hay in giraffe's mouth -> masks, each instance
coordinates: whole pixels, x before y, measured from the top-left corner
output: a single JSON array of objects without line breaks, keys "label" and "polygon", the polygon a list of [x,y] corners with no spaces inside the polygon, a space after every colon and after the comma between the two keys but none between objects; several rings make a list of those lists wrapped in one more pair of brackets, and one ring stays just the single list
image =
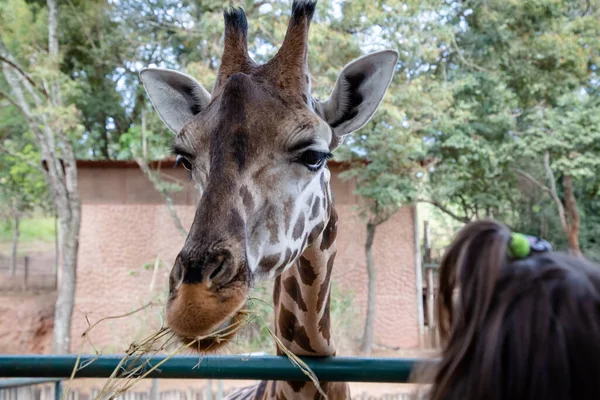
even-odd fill
[{"label": "hay in giraffe's mouth", "polygon": [[[164,326],[141,341],[132,343],[126,351],[124,356],[95,398],[95,400],[112,399],[128,391],[138,382],[146,377],[174,356],[190,350],[202,353],[215,350],[228,342],[238,331],[246,326],[254,317],[262,322],[279,347],[292,363],[311,379],[321,394],[327,399],[314,372],[298,357],[285,347],[267,325],[260,313],[252,303],[252,298],[248,298],[251,310],[246,309],[246,303],[236,311],[234,315],[226,319],[212,330],[210,334],[193,338],[182,337],[168,327]],[[89,327],[83,334],[84,344],[87,340],[87,335],[92,328],[105,319],[123,318],[131,315],[148,307],[154,303],[150,303],[138,309],[120,316],[108,317],[102,319]],[[77,372],[81,367],[81,348],[78,357],[65,390],[65,397],[69,392],[70,384]],[[166,351],[166,357],[158,362],[153,362],[153,357]],[[130,361],[134,361],[134,367],[126,366]]]}]

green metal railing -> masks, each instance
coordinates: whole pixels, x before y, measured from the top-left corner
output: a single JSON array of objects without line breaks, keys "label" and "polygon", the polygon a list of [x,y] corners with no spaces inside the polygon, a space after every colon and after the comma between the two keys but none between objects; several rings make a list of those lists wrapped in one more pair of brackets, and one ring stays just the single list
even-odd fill
[{"label": "green metal railing", "polygon": [[[230,379],[253,380],[277,380],[308,381],[308,377],[285,356],[177,356],[169,359],[146,377],[150,378],[176,379]],[[304,357],[303,360],[313,371],[321,381],[377,382],[403,383],[407,381],[415,364],[432,362],[432,360],[385,358],[333,357],[316,358]],[[77,355],[0,355],[0,378],[69,378],[77,361]],[[76,373],[75,378],[108,378],[121,361],[122,356],[98,356],[85,355],[79,361],[80,368]],[[124,363],[121,370],[125,372],[143,364],[146,371],[166,359],[160,355],[150,358],[133,359]]]},{"label": "green metal railing", "polygon": [[[36,385],[53,383],[54,387],[54,400],[62,400],[63,390],[61,379],[33,378],[0,378],[0,399],[12,399],[10,398],[18,399],[19,394],[13,392],[11,397],[10,390]],[[29,393],[28,397],[32,395]]]}]

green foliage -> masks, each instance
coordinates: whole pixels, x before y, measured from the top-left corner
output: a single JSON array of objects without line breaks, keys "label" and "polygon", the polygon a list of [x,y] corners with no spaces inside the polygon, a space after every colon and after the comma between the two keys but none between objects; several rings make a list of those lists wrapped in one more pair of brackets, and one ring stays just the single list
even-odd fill
[{"label": "green foliage", "polygon": [[498,76],[482,74],[472,74],[453,83],[452,87],[453,103],[449,106],[444,115],[421,132],[430,140],[429,155],[441,161],[430,175],[430,197],[457,205],[464,216],[468,219],[497,216],[506,204],[516,195],[515,181],[511,168],[514,162],[514,141],[511,135],[515,125],[514,116],[510,113],[514,105],[514,98]]},{"label": "green foliage", "polygon": [[[395,76],[377,112],[367,125],[347,139],[345,144],[335,153],[336,160],[346,162],[351,167],[341,177],[356,181],[356,194],[361,198],[360,213],[369,223],[380,224],[393,215],[402,205],[415,201],[425,170],[422,162],[425,157],[422,139],[415,133],[411,124],[416,118],[410,103],[418,101],[424,97],[415,90],[411,91],[407,87],[403,69],[405,65],[412,62],[405,52],[400,52],[400,69]],[[357,44],[362,51],[365,49],[398,48],[397,41],[404,41],[404,37],[400,38],[399,32],[406,32],[405,28],[400,29],[400,20],[407,21],[406,15],[401,11],[405,8],[398,2],[384,2],[379,1],[371,3],[345,2],[342,8],[342,17],[332,24],[332,29],[345,36],[345,40]],[[421,107],[423,119],[428,111],[435,112],[436,103],[429,108]],[[344,55],[346,62],[360,54],[350,52]],[[391,9],[398,10],[398,14],[393,17],[390,13]],[[337,67],[332,77],[332,82],[340,71]]]},{"label": "green foliage", "polygon": [[[45,179],[41,172],[33,166],[36,162],[39,163],[39,154],[31,144],[26,144],[20,151],[13,142],[7,140],[4,144],[5,149],[10,150],[10,153],[3,151],[0,155],[0,209],[5,218],[9,219],[16,214],[23,215],[31,212],[37,208],[41,208],[47,211],[51,208]],[[31,162],[23,161],[27,160]]]},{"label": "green foliage", "polygon": [[538,157],[545,152],[550,152],[553,170],[560,174],[569,174],[575,179],[583,181],[593,179],[600,171],[600,106],[600,92],[590,94],[579,91],[565,94],[557,98],[555,107],[540,107],[531,111],[523,120],[526,129],[521,138],[522,151],[524,156]]},{"label": "green foliage", "polygon": [[347,145],[341,148],[336,158],[341,161],[348,162],[351,167],[342,174],[343,178],[356,180],[356,193],[362,198],[361,211],[364,218],[375,223],[382,222],[391,216],[401,205],[412,202],[416,196],[417,190],[418,168],[418,160],[422,155],[420,149],[420,142],[406,130],[399,128],[397,110],[391,105],[385,104],[380,108],[377,118],[372,121],[358,134],[349,139]]},{"label": "green foliage", "polygon": [[[408,82],[404,86],[404,104],[413,133],[422,136],[428,156],[435,161],[422,195],[460,221],[494,216],[523,231],[544,233],[558,248],[564,248],[566,241],[559,222],[556,206],[545,191],[540,191],[535,184],[522,178],[522,171],[545,185],[550,186],[542,161],[544,153],[549,152],[552,171],[556,177],[560,191],[560,180],[563,175],[573,176],[582,219],[581,244],[588,253],[597,251],[587,232],[596,232],[596,222],[589,218],[588,210],[594,210],[590,187],[597,187],[600,126],[598,122],[598,82],[597,73],[600,50],[598,17],[600,12],[597,2],[558,0],[493,0],[484,2],[467,0],[449,3],[432,2],[408,2],[398,20],[407,22],[408,26],[397,41],[399,48],[406,42],[414,56],[405,60]],[[418,96],[412,96],[411,90],[416,84]],[[421,26],[414,30],[414,20]],[[413,49],[418,42],[420,50]]]},{"label": "green foliage", "polygon": [[[52,243],[55,239],[56,232],[55,229],[55,220],[51,217],[42,217],[37,216],[25,219],[20,222],[20,243],[41,242]],[[0,224],[0,242],[8,242],[12,240],[12,225],[7,221]]]},{"label": "green foliage", "polygon": [[[20,71],[10,69],[20,80],[24,72],[28,75],[21,89],[25,93],[24,100],[29,103],[29,113],[35,117],[44,116],[43,124],[55,131],[63,133],[74,142],[79,142],[83,134],[79,112],[74,104],[68,103],[63,106],[52,104],[43,98],[43,94],[49,92],[49,82],[57,82],[64,97],[69,98],[78,93],[77,84],[60,72],[48,57],[47,47],[48,38],[47,9],[37,2],[30,3],[23,0],[8,0],[0,4],[0,37],[12,60],[20,66]],[[50,198],[43,173],[39,170],[42,166],[39,146],[21,109],[13,107],[12,102],[10,107],[0,106],[0,137],[3,141],[0,156],[0,171],[2,205],[22,213],[31,211],[34,207],[41,207],[46,211],[50,211]],[[0,79],[0,99],[11,96],[17,98],[11,91],[3,73]],[[60,157],[62,149],[59,145],[47,150],[54,152]],[[41,125],[43,120],[38,119],[36,124]]]},{"label": "green foliage", "polygon": [[[166,135],[158,125],[164,125],[154,113],[148,115],[150,120],[148,128],[142,133],[142,125],[135,125],[131,127],[119,137],[119,150],[116,154],[116,159],[121,159],[130,160],[136,157],[142,157],[148,160],[161,160],[171,155],[170,152],[172,137],[171,135]],[[144,149],[145,148],[147,154],[143,157]],[[144,140],[146,142],[144,147]]]}]

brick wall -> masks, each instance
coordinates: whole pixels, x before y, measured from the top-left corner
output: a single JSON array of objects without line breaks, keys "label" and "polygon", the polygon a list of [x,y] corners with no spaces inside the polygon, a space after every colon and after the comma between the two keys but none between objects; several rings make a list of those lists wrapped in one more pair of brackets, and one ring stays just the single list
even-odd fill
[{"label": "brick wall", "polygon": [[[82,163],[79,173],[83,207],[75,312],[73,318],[73,350],[77,350],[81,334],[87,327],[86,314],[92,322],[107,316],[128,312],[145,303],[166,286],[166,278],[173,260],[183,244],[184,238],[175,230],[166,207],[141,172],[133,165],[122,163]],[[377,229],[374,246],[374,257],[377,269],[377,308],[375,324],[375,341],[384,345],[411,348],[419,345],[414,249],[414,209],[406,207],[402,209],[391,219]],[[355,200],[352,183],[339,180],[336,169],[332,168],[333,176],[332,184],[339,216],[338,251],[332,279],[341,287],[353,292],[362,319],[366,308],[366,278],[364,248],[365,232],[364,224],[354,210]],[[107,351],[121,351],[133,340],[142,336],[157,325],[159,309],[148,309],[133,318],[108,321],[94,329],[90,337],[94,345]],[[175,197],[177,211],[187,229],[191,224],[194,212],[194,193],[190,183]],[[175,179],[186,181],[183,172],[170,170],[169,174]],[[158,256],[165,264],[154,273],[153,263]],[[149,290],[154,275],[154,292]],[[362,331],[362,320],[358,325]]]}]

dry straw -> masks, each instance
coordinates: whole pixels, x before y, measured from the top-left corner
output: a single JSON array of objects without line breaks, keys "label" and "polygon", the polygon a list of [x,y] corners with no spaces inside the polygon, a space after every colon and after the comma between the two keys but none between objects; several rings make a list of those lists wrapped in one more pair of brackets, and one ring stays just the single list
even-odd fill
[{"label": "dry straw", "polygon": [[[95,398],[95,400],[105,400],[114,399],[130,390],[135,384],[149,375],[172,357],[199,344],[202,339],[212,339],[217,343],[235,333],[253,321],[258,320],[266,329],[275,342],[277,346],[289,359],[292,364],[298,367],[315,385],[320,394],[327,400],[327,396],[321,387],[318,378],[306,363],[290,351],[271,330],[253,303],[254,298],[250,300],[253,310],[243,310],[239,311],[244,317],[225,327],[205,336],[197,337],[186,343],[178,342],[178,346],[174,350],[168,351],[168,347],[178,340],[173,332],[167,327],[162,327],[156,332],[137,343],[132,343]],[[90,331],[103,321],[129,317],[157,303],[149,303],[137,309],[125,314],[103,318],[93,324],[88,323],[89,326],[82,335],[82,340],[77,359],[70,378],[65,388],[62,400],[67,399],[71,382],[76,376],[77,372],[93,362],[101,354],[94,347],[89,338]],[[96,357],[81,365],[81,353],[86,342],[95,350]],[[152,358],[162,352],[166,352],[167,356],[152,366]]]}]

